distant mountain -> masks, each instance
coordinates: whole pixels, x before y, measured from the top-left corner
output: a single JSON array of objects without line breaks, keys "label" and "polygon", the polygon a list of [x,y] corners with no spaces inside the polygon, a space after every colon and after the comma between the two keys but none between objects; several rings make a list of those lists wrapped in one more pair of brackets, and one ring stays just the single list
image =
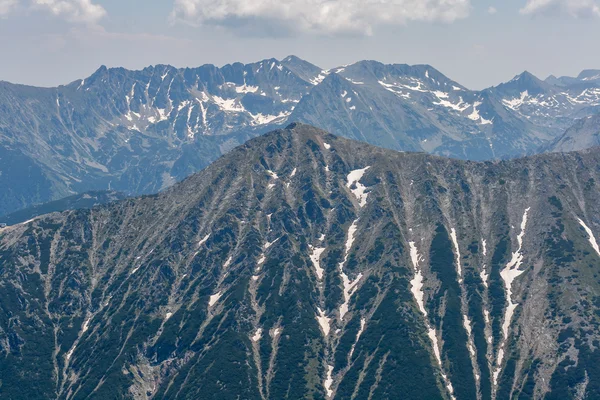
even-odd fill
[{"label": "distant mountain", "polygon": [[241,145],[203,171],[157,195],[130,199],[88,210],[69,211],[0,230],[0,397],[8,399],[176,399],[526,399],[596,399],[600,397],[600,279],[598,274],[600,227],[600,149],[483,163],[447,159],[425,154],[400,153],[341,138],[304,125],[296,124]]},{"label": "distant mountain", "polygon": [[589,72],[583,72],[579,78],[550,78],[545,81],[541,81],[530,73],[526,72],[508,82],[487,90],[494,94],[507,108],[513,111],[520,117],[549,132],[548,138],[556,137],[567,129],[578,119],[600,112],[600,80],[589,79]]},{"label": "distant mountain", "polygon": [[546,79],[547,82],[558,86],[567,86],[583,82],[600,82],[600,70],[584,70],[577,77],[573,77],[563,76],[557,79],[555,76],[551,76]]},{"label": "distant mountain", "polygon": [[425,151],[436,154],[466,159],[481,160],[524,154],[550,137],[546,129],[537,127],[505,107],[493,94],[468,90],[458,83],[451,80],[430,66],[386,65],[372,61],[364,61],[353,65],[332,70],[323,81],[302,99],[292,114],[290,120],[306,122],[321,127],[339,135],[398,150]]},{"label": "distant mountain", "polygon": [[594,71],[585,71],[571,82],[552,84],[525,73],[507,83],[482,91],[471,91],[428,65],[386,65],[373,61],[364,61],[330,70],[325,70],[291,55],[281,61],[272,59],[250,64],[235,63],[221,67],[211,65],[181,69],[159,64],[139,71],[102,67],[91,76],[57,88],[38,88],[0,82],[0,188],[0,215],[32,205],[92,190],[116,190],[128,195],[155,193],[201,169],[234,147],[254,137],[293,121],[310,123],[340,135],[397,150],[421,151],[463,159],[480,160],[508,158],[530,153],[554,140],[578,119],[600,111],[600,81],[595,79]]},{"label": "distant mountain", "polygon": [[58,88],[47,89],[0,83],[0,186],[9,189],[0,194],[0,214],[38,203],[90,190],[111,189],[129,194],[154,193],[203,168],[223,153],[287,119],[294,107],[313,85],[306,80],[315,79],[308,64],[288,60],[287,64],[299,71],[302,78],[277,60],[266,60],[259,63],[245,65],[237,63],[219,68],[209,65],[193,69],[179,69],[161,65],[138,71],[102,67],[90,77]]},{"label": "distant mountain", "polygon": [[596,146],[600,146],[600,114],[596,114],[596,115],[584,118],[578,121],[561,136],[552,143],[544,148],[543,151],[554,152],[564,152],[575,151],[590,148]]},{"label": "distant mountain", "polygon": [[13,225],[25,222],[42,215],[55,212],[59,212],[78,209],[88,209],[100,205],[106,204],[115,201],[124,199],[126,196],[121,193],[113,191],[93,191],[71,196],[58,200],[26,208],[4,216],[0,216],[0,224]]}]

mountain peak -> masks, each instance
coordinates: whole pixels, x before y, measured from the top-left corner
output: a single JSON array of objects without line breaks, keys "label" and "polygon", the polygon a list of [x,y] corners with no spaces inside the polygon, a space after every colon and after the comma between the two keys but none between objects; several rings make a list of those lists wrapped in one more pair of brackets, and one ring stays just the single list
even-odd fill
[{"label": "mountain peak", "polygon": [[501,84],[495,87],[502,92],[506,92],[507,95],[517,96],[521,93],[528,92],[529,95],[534,96],[550,91],[553,87],[548,82],[544,82],[528,71],[524,71],[524,72],[516,76],[508,82]]},{"label": "mountain peak", "polygon": [[542,86],[544,85],[543,81],[538,78],[534,75],[528,71],[525,71],[520,74],[516,76],[515,77],[511,82],[518,82],[521,84],[532,86]]},{"label": "mountain peak", "polygon": [[582,80],[588,81],[595,80],[600,80],[600,70],[590,69],[586,70],[584,70],[578,75],[577,79]]},{"label": "mountain peak", "polygon": [[315,80],[315,78],[321,74],[323,70],[319,67],[294,55],[290,55],[282,60],[281,64],[307,82],[311,82]]}]

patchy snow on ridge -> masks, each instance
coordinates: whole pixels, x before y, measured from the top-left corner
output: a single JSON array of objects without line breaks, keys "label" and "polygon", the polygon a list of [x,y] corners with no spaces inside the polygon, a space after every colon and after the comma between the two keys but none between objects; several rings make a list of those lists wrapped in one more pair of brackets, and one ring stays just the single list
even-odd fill
[{"label": "patchy snow on ridge", "polygon": [[484,117],[480,115],[478,108],[482,103],[477,101],[473,103],[473,110],[471,114],[467,116],[470,119],[476,122],[478,122],[482,125],[486,125],[493,124],[493,122],[494,121],[485,119]]},{"label": "patchy snow on ridge", "polygon": [[236,86],[235,89],[237,93],[242,94],[251,93],[255,93],[259,90],[258,86],[250,86],[246,84],[242,85],[244,86]]},{"label": "patchy snow on ridge", "polygon": [[527,90],[522,92],[521,91],[520,98],[516,98],[507,100],[508,99],[504,99],[501,101],[505,104],[504,105],[515,111],[525,103],[527,98],[529,97],[529,94]]},{"label": "patchy snow on ridge", "polygon": [[366,193],[366,186],[362,185],[360,181],[368,169],[370,169],[370,166],[364,167],[366,168],[354,170],[349,173],[347,177],[347,187],[350,188],[354,185],[356,189],[350,189],[355,196],[359,202],[360,207],[364,207],[367,201],[368,193]]},{"label": "patchy snow on ridge", "polygon": [[237,113],[246,112],[246,110],[241,103],[238,102],[237,99],[224,99],[218,96],[213,96],[213,101],[222,111],[229,112],[233,112]]},{"label": "patchy snow on ridge", "polygon": [[460,112],[464,111],[471,106],[463,101],[462,97],[459,98],[459,103],[455,104],[449,101],[449,94],[444,92],[438,91],[431,92],[438,98],[439,102],[433,102],[433,104],[445,107]]},{"label": "patchy snow on ridge", "polygon": [[323,70],[318,76],[310,80],[310,83],[315,86],[321,83],[330,73],[330,71],[327,71]]}]

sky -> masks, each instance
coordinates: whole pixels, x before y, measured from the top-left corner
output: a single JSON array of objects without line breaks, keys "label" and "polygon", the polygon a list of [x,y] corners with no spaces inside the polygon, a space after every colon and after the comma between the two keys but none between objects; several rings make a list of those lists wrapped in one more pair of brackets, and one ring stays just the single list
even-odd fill
[{"label": "sky", "polygon": [[222,65],[238,61],[246,63],[274,57],[280,59],[293,54],[326,69],[366,59],[389,63],[430,64],[452,79],[472,89],[480,89],[501,83],[526,70],[543,79],[550,74],[576,76],[582,69],[600,69],[600,53],[598,43],[600,36],[600,0],[240,0],[0,0],[0,80],[38,86],[56,86],[89,76],[101,65],[139,69],[156,64],[169,64],[178,67],[193,67],[205,64]]}]

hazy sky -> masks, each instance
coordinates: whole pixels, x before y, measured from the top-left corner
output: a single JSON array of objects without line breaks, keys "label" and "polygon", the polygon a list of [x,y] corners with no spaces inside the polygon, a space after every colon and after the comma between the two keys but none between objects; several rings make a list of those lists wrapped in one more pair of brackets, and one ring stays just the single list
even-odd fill
[{"label": "hazy sky", "polygon": [[0,80],[43,86],[63,84],[88,76],[101,65],[139,69],[151,64],[170,64],[179,67],[196,66],[207,63],[221,65],[235,61],[250,62],[273,57],[281,59],[292,53],[326,69],[364,59],[373,59],[387,63],[430,64],[453,79],[471,88],[478,89],[506,81],[526,69],[543,79],[549,75],[576,75],[584,68],[600,69],[600,0],[233,0],[0,0]]}]

